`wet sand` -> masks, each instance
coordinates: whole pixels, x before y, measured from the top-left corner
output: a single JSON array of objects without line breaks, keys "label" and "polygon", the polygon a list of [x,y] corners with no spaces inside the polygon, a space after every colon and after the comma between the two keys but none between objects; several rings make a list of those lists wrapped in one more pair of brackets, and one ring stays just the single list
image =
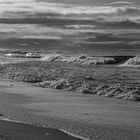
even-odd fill
[{"label": "wet sand", "polygon": [[[1,79],[0,82],[0,113],[4,115],[4,117],[9,119],[16,120],[32,124],[49,128],[61,129],[72,134],[79,135],[83,137],[91,139],[104,140],[139,140],[140,138],[139,134],[140,130],[140,107],[138,102],[133,102],[114,99],[107,98],[94,95],[85,95],[78,93],[73,93],[65,91],[48,89],[41,88],[32,86],[31,84],[23,83],[18,83]],[[0,122],[1,124],[4,123],[10,123],[8,122]],[[42,132],[42,129],[39,130]]]},{"label": "wet sand", "polygon": [[11,122],[0,120],[0,140],[83,140],[79,138],[76,138],[73,136],[67,134],[59,130],[55,129],[46,128],[33,126],[31,125],[19,123],[13,122]]}]

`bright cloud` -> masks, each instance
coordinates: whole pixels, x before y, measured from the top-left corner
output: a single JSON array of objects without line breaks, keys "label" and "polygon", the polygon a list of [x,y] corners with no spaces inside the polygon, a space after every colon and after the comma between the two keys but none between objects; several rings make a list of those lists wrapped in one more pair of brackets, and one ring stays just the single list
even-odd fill
[{"label": "bright cloud", "polygon": [[[102,6],[80,6],[69,4],[52,3],[46,2],[38,2],[34,0],[0,0],[0,18],[23,18],[35,16],[43,14],[44,16],[48,14],[53,14],[60,17],[67,17],[67,15],[73,16],[71,17],[78,16],[80,19],[80,16],[82,16],[84,20],[84,17],[90,18],[92,19],[96,17],[94,16],[99,16],[103,15],[107,16],[109,15],[118,17],[119,16],[124,16],[128,17],[132,15],[135,16],[139,17],[140,13],[140,6],[134,6],[133,3],[124,1],[121,1],[112,3]],[[114,7],[113,5],[119,5]]]},{"label": "bright cloud", "polygon": [[115,2],[111,2],[113,3],[104,4],[107,5],[117,6],[121,6],[124,5],[122,6],[134,5],[134,3],[133,2],[121,1],[117,1]]}]

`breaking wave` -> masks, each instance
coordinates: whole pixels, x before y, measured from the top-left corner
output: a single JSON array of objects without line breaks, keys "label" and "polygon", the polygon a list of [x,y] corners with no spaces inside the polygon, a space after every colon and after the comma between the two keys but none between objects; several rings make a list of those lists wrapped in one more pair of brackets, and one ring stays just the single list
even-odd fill
[{"label": "breaking wave", "polygon": [[140,56],[137,56],[129,59],[123,64],[120,66],[124,66],[135,67],[140,67]]},{"label": "breaking wave", "polygon": [[[110,64],[124,67],[140,67],[140,56],[127,56],[129,55],[125,56],[90,56],[86,55],[82,54],[84,55],[74,56],[64,56],[61,54],[57,54],[53,53],[52,55],[51,53],[46,55],[41,55],[41,58],[37,60],[40,61],[58,62],[73,63],[83,65],[112,65]],[[16,61],[17,62],[13,61],[13,59],[5,57],[1,57],[0,60],[0,64],[3,65],[9,63],[13,63],[20,62],[24,61],[26,59],[22,59],[22,61],[21,61],[18,57]],[[26,61],[31,61],[27,59]]]},{"label": "breaking wave", "polygon": [[112,64],[116,64],[121,66],[132,65],[138,65],[136,66],[140,65],[140,57],[130,56],[95,56],[91,57],[93,56],[88,56],[84,55],[73,57],[65,57],[61,55],[52,55],[48,56],[49,55],[45,56],[40,60],[45,61],[56,61],[69,63],[73,63],[85,65],[99,65]]}]

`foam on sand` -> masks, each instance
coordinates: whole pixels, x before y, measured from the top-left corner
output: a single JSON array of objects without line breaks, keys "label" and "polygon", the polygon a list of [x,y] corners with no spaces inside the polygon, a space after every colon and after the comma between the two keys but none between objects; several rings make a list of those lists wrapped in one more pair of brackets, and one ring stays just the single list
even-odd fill
[{"label": "foam on sand", "polygon": [[81,136],[70,133],[69,132],[62,129],[58,129],[61,131],[65,133],[74,137],[79,138],[83,140],[90,140],[87,138],[85,138]]}]

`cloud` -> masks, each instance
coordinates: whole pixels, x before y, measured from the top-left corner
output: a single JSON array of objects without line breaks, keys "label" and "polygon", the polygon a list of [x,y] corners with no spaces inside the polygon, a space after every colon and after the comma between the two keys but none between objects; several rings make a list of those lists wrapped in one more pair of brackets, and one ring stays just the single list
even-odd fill
[{"label": "cloud", "polygon": [[48,40],[62,40],[62,37],[55,36],[51,36],[39,35],[33,35],[31,36],[24,36],[20,38],[25,39],[35,39]]},{"label": "cloud", "polygon": [[115,2],[104,4],[105,5],[118,6],[123,6],[134,5],[134,3],[133,2],[123,1],[119,1]]},{"label": "cloud", "polygon": [[[79,6],[70,4],[66,4],[43,2],[38,2],[34,0],[0,0],[0,18],[20,18],[31,17],[34,15],[38,16],[42,14],[44,17],[49,15],[51,16],[53,15],[57,17],[59,16],[63,16],[68,18],[67,15],[70,15],[71,17],[78,16],[82,17],[83,19],[87,17],[88,18],[92,18],[93,16],[104,15],[110,15],[127,14],[125,15],[134,14],[139,14],[140,12],[140,7],[135,7],[137,6],[131,5],[134,3],[122,1],[120,2],[116,2],[104,5],[105,6]],[[113,4],[125,5],[129,5],[127,7],[121,6],[123,7],[118,6],[114,7]]]},{"label": "cloud", "polygon": [[0,24],[0,29],[1,37],[0,41],[2,39],[14,38],[35,39],[39,39],[56,40],[61,40],[63,38],[67,38],[71,37],[76,36],[79,34],[83,34],[87,32],[96,32],[92,30],[84,28],[85,29],[78,28],[77,30],[73,29],[70,28],[70,29],[54,27],[44,26],[37,24]]},{"label": "cloud", "polygon": [[34,23],[37,22],[41,23],[46,23],[51,22],[54,26],[54,23],[60,23],[62,25],[66,26],[63,24],[69,25],[73,24],[73,20],[77,21],[77,23],[72,27],[76,29],[87,28],[80,25],[79,27],[79,22],[83,21],[83,25],[84,24],[89,21],[92,22],[90,26],[97,26],[100,22],[102,26],[105,22],[106,25],[112,23],[116,26],[119,26],[118,22],[121,25],[125,25],[123,24],[127,23],[126,26],[131,27],[129,26],[134,26],[139,27],[140,21],[140,5],[135,5],[131,2],[124,1],[120,1],[107,4],[103,6],[99,6],[89,5],[86,6],[82,5],[67,4],[55,3],[39,1],[31,0],[0,0],[0,22],[6,23],[7,22],[1,19],[9,19],[8,23],[12,19],[23,19],[21,22],[28,21],[30,21]]},{"label": "cloud", "polygon": [[134,15],[139,16],[140,12],[140,7],[124,7],[126,8],[122,7],[120,8],[118,8],[117,13],[117,14],[128,15]]},{"label": "cloud", "polygon": [[77,24],[73,25],[66,25],[65,28],[72,29],[95,29],[96,26],[92,25],[84,24],[85,25],[79,24],[75,25]]}]

